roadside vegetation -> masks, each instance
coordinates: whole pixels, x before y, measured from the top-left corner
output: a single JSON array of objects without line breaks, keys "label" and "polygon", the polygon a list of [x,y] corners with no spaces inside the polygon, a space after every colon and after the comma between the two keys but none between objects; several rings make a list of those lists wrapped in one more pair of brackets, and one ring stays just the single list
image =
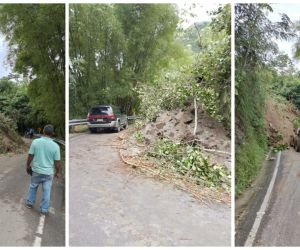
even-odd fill
[{"label": "roadside vegetation", "polygon": [[[55,128],[55,137],[60,138],[64,140],[65,134],[65,18],[65,8],[63,4],[4,4],[0,6],[0,28],[1,36],[5,38],[8,44],[7,63],[12,66],[12,73],[0,79],[0,153],[19,152],[24,152],[28,146],[22,138],[28,129],[34,129],[36,133],[42,133],[43,126],[49,123],[53,124]],[[62,157],[63,175],[64,173],[64,147],[61,147],[62,153]]]},{"label": "roadside vegetation", "polygon": [[[235,7],[235,65],[236,69],[235,76],[236,84],[235,88],[236,104],[236,176],[236,196],[240,195],[246,188],[250,186],[260,170],[269,148],[273,147],[274,151],[283,150],[288,147],[288,141],[292,131],[289,131],[290,135],[283,134],[284,129],[279,130],[275,128],[281,126],[278,123],[286,121],[286,131],[288,126],[292,126],[292,118],[286,118],[290,112],[294,120],[295,126],[299,119],[300,83],[300,73],[296,66],[294,61],[286,54],[280,51],[274,40],[290,40],[295,38],[300,26],[292,22],[286,14],[282,14],[280,22],[272,22],[268,17],[267,13],[273,11],[271,5],[265,4],[237,4]],[[299,56],[299,47],[295,46],[295,57]],[[272,114],[278,115],[275,120]]]},{"label": "roadside vegetation", "polygon": [[65,10],[64,5],[54,4],[50,5],[34,4],[4,4],[0,6],[0,29],[2,36],[4,36],[8,43],[9,49],[6,62],[13,66],[13,73],[0,80],[1,95],[0,104],[0,112],[12,120],[15,124],[19,133],[23,134],[26,128],[34,128],[37,132],[40,127],[46,123],[52,123],[56,129],[57,136],[64,137],[65,103],[65,86],[64,82],[65,56],[64,44],[65,34],[65,18],[64,14]]},{"label": "roadside vegetation", "polygon": [[[129,152],[137,146],[145,149],[136,155],[128,157],[132,160],[149,160],[157,167],[174,171],[187,179],[193,179],[197,185],[229,191],[230,177],[230,166],[225,166],[223,161],[216,162],[202,149],[209,146],[203,142],[209,122],[211,129],[219,129],[230,153],[230,78],[231,74],[230,49],[231,20],[230,5],[219,6],[211,13],[212,21],[200,23],[196,22],[185,28],[181,24],[183,20],[175,4],[101,4],[95,5],[78,4],[70,6],[70,118],[84,118],[91,106],[99,104],[111,104],[119,106],[124,113],[140,117],[130,129],[123,143],[134,142],[127,146]],[[214,141],[212,151],[216,150],[221,142],[216,139],[213,131],[204,139]],[[163,120],[163,116],[177,122],[173,124]],[[174,130],[163,126],[174,126]],[[154,135],[148,139],[148,133]],[[189,16],[194,13],[184,13]]]}]

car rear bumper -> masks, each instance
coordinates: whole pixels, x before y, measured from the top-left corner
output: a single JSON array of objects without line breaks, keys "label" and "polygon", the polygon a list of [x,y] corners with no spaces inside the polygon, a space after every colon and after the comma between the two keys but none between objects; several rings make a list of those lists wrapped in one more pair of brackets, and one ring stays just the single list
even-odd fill
[{"label": "car rear bumper", "polygon": [[113,128],[118,127],[118,125],[117,121],[113,121],[109,123],[92,123],[88,122],[88,128]]}]

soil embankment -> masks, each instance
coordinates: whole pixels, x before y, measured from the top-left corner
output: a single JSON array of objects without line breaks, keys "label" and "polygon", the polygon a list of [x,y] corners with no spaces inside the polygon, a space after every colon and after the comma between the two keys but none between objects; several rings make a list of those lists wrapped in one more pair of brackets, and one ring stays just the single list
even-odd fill
[{"label": "soil embankment", "polygon": [[24,144],[23,140],[21,138],[14,130],[10,120],[6,119],[3,115],[0,115],[0,154],[14,152],[20,152],[23,150]]},{"label": "soil embankment", "polygon": [[296,117],[300,115],[296,110],[293,105],[286,101],[281,100],[277,100],[269,98],[266,102],[265,110],[264,115],[266,132],[268,137],[268,142],[269,146],[275,146],[279,144],[289,144],[290,136],[294,134],[294,130],[293,121]]}]

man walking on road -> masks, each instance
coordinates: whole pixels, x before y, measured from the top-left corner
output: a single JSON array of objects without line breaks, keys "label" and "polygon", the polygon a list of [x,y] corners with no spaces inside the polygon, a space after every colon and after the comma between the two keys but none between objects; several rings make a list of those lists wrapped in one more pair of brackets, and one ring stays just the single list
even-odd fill
[{"label": "man walking on road", "polygon": [[32,208],[35,202],[37,190],[41,183],[43,191],[42,198],[40,205],[40,211],[42,215],[47,215],[48,212],[51,190],[53,175],[58,178],[59,177],[60,163],[60,149],[58,145],[51,138],[52,134],[53,136],[54,129],[52,125],[46,125],[43,130],[43,135],[41,138],[33,140],[33,141],[29,150],[27,162],[27,172],[31,174],[31,184],[30,182],[27,198],[26,205],[28,208]]}]

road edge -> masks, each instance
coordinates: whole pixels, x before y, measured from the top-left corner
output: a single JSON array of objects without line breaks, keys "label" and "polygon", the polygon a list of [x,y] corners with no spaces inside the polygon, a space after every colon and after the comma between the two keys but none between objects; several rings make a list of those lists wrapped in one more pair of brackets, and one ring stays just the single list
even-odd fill
[{"label": "road edge", "polygon": [[254,223],[252,227],[245,243],[246,248],[247,247],[249,247],[253,246],[257,233],[261,223],[262,219],[269,204],[272,192],[274,186],[278,171],[280,163],[281,155],[281,150],[277,155],[276,165],[275,167],[271,181],[270,181],[268,189],[266,193],[263,201],[255,219]]}]

